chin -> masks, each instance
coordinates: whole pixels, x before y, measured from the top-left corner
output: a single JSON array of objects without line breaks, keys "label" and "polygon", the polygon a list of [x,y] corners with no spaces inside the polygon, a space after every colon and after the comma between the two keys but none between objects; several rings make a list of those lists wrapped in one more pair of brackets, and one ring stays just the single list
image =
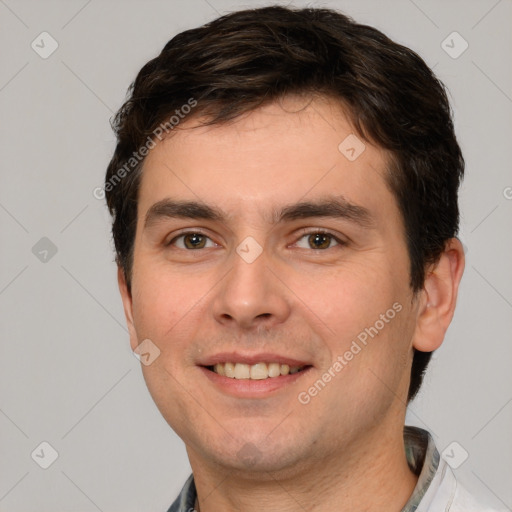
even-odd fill
[{"label": "chin", "polygon": [[252,441],[246,433],[243,439],[227,439],[222,435],[222,440],[217,443],[204,443],[204,439],[200,439],[199,452],[195,450],[200,460],[211,460],[214,464],[223,468],[228,471],[236,471],[239,475],[249,479],[254,478],[261,480],[262,474],[266,478],[270,477],[269,473],[292,473],[298,466],[297,462],[305,459],[309,456],[304,453],[298,453],[303,443],[299,439],[295,445],[291,445],[291,439],[289,435],[283,440],[269,440],[267,435],[252,436]]}]

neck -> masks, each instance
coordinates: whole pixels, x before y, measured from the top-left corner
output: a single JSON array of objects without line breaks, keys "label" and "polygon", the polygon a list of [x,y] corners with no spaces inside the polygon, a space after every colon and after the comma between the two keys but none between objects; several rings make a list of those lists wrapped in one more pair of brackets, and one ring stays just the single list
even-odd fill
[{"label": "neck", "polygon": [[189,455],[198,496],[200,512],[212,512],[220,510],[228,512],[242,510],[249,512],[264,510],[284,512],[302,510],[314,512],[330,508],[342,512],[372,510],[377,509],[381,512],[396,512],[402,509],[410,497],[418,479],[411,471],[406,460],[402,431],[388,436],[379,429],[342,452],[333,452],[328,459],[304,463],[300,469],[294,468],[277,472],[264,471],[249,473],[208,464],[188,448]]}]

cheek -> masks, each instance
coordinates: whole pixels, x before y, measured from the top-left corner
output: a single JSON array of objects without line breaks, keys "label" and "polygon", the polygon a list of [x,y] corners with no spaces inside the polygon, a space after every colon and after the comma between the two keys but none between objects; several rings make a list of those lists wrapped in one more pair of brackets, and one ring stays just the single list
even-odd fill
[{"label": "cheek", "polygon": [[[410,304],[411,297],[407,276],[390,266],[368,259],[365,265],[352,265],[348,268],[331,269],[322,276],[308,276],[303,282],[301,293],[308,298],[307,303],[311,310],[315,311],[329,330],[325,341],[330,353],[330,368],[336,375],[338,384],[352,396],[359,396],[360,400],[378,401],[387,392],[385,383],[395,390],[406,369],[414,326]],[[340,362],[336,369],[331,369],[334,361]]]},{"label": "cheek", "polygon": [[133,283],[133,313],[135,326],[139,340],[150,338],[161,352],[151,365],[141,367],[147,387],[155,403],[163,416],[174,430],[186,440],[190,423],[194,421],[194,414],[199,414],[190,403],[190,396],[198,393],[192,388],[186,372],[190,367],[188,347],[200,323],[201,298],[208,291],[201,288],[203,280],[191,277],[186,278],[154,265],[152,269],[149,264],[140,266],[145,271],[138,274]]},{"label": "cheek", "polygon": [[201,306],[201,298],[207,294],[207,285],[205,280],[190,276],[186,278],[179,274],[157,266],[140,265],[145,269],[143,273],[138,274],[133,283],[134,296],[133,307],[134,321],[138,336],[154,340],[163,352],[180,350],[183,343],[187,338],[187,327],[195,323],[197,312]]},{"label": "cheek", "polygon": [[[363,425],[381,421],[390,407],[400,404],[400,397],[405,400],[410,370],[409,341],[411,334],[410,323],[407,319],[406,307],[397,301],[391,304],[374,301],[367,309],[354,310],[352,315],[358,315],[358,320],[354,322],[348,311],[339,321],[337,333],[331,339],[330,347],[332,362],[329,368],[323,368],[321,379],[325,381],[325,374],[331,381],[319,395],[315,405],[320,409],[329,403],[329,412],[341,422],[349,418],[353,419],[354,424]],[[318,380],[310,382],[304,391],[317,387]],[[381,319],[380,314],[384,315],[385,320]]]},{"label": "cheek", "polygon": [[295,276],[293,287],[299,297],[303,297],[304,303],[312,312],[316,313],[335,334],[338,339],[346,341],[354,337],[359,333],[379,320],[379,314],[385,314],[401,296],[403,288],[390,271],[375,255],[357,263],[351,262],[339,266],[321,269],[314,273],[305,273],[299,276]]}]

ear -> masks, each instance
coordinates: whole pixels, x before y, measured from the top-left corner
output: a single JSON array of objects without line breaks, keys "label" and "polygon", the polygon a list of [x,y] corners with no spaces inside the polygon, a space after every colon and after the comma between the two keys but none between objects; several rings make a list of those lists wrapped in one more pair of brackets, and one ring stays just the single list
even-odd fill
[{"label": "ear", "polygon": [[465,263],[464,249],[461,243],[456,237],[447,241],[438,263],[427,274],[421,295],[416,328],[413,340],[413,347],[422,352],[432,352],[441,346],[455,310],[459,284],[463,274]]},{"label": "ear", "polygon": [[117,274],[118,280],[118,284],[123,304],[124,311],[129,332],[130,340],[130,344],[132,351],[139,345],[138,340],[135,329],[133,319],[132,296],[128,288],[124,272],[119,265]]}]

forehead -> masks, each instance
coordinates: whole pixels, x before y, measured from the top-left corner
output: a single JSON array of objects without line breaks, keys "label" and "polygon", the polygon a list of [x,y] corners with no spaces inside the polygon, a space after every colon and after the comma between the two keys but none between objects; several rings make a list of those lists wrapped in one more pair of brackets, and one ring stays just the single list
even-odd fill
[{"label": "forehead", "polygon": [[268,220],[279,206],[339,193],[351,203],[364,203],[368,209],[382,210],[393,208],[394,200],[386,184],[385,177],[388,156],[386,152],[358,137],[343,109],[336,101],[326,98],[305,99],[300,97],[289,97],[279,103],[271,103],[229,122],[200,127],[200,119],[184,119],[175,131],[150,151],[144,163],[139,198],[139,212],[143,216],[153,204],[168,197],[188,199],[216,205],[231,215],[258,215]]}]

